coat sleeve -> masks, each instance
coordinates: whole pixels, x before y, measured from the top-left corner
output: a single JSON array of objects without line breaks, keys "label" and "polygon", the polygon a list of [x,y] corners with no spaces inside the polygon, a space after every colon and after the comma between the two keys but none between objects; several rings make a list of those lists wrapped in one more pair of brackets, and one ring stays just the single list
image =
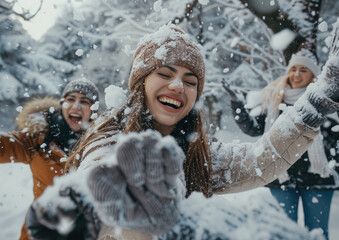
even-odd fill
[{"label": "coat sleeve", "polygon": [[278,118],[270,130],[254,143],[227,143],[229,144],[215,142],[211,144],[212,170],[212,174],[211,178],[212,184],[212,191],[216,193],[227,193],[245,191],[265,185],[276,179],[281,173],[285,171],[299,159],[302,154],[306,151],[319,131],[308,127],[302,123],[302,121],[296,119],[295,114],[287,111]]},{"label": "coat sleeve", "polygon": [[37,143],[37,141],[27,133],[20,132],[16,131],[8,132],[0,133],[0,163],[19,162],[29,164],[31,160],[31,153],[34,149]]},{"label": "coat sleeve", "polygon": [[244,107],[244,103],[239,101],[231,101],[231,105],[232,113],[236,123],[243,133],[253,137],[263,135],[265,127],[265,122],[266,114],[261,114],[258,116],[254,117],[249,114],[248,110]]}]

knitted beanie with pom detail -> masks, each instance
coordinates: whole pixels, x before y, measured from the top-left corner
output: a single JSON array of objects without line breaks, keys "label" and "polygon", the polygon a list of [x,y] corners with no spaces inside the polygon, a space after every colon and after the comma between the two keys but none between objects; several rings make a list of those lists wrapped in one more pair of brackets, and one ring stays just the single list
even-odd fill
[{"label": "knitted beanie with pom detail", "polygon": [[158,68],[167,65],[175,65],[185,67],[198,76],[198,86],[197,97],[199,98],[202,93],[205,80],[205,67],[204,60],[198,45],[192,41],[189,35],[179,28],[174,25],[165,25],[156,32],[145,36],[140,41],[134,56],[134,59],[132,69],[129,80],[129,89],[133,92],[136,83],[142,80],[148,75]]},{"label": "knitted beanie with pom detail", "polygon": [[287,74],[293,66],[297,65],[301,65],[307,67],[314,75],[316,77],[319,75],[320,71],[320,69],[318,65],[318,62],[314,54],[309,50],[305,49],[301,49],[301,50],[294,54],[292,56],[287,67],[286,72]]},{"label": "knitted beanie with pom detail", "polygon": [[93,103],[100,100],[99,99],[99,93],[98,89],[95,84],[87,79],[83,78],[73,80],[68,83],[64,89],[62,94],[61,97],[61,101],[62,103],[67,96],[67,95],[73,92],[77,92],[83,94]]}]

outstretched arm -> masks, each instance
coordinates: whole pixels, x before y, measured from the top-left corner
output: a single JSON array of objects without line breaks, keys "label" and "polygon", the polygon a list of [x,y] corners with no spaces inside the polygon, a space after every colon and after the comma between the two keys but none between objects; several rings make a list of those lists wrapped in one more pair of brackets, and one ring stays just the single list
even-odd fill
[{"label": "outstretched arm", "polygon": [[56,177],[54,180],[54,185],[48,187],[40,197],[34,201],[29,210],[26,217],[28,231],[32,239],[37,240],[62,240],[73,239],[96,240],[100,227],[100,222],[88,196],[88,190],[85,183],[86,177],[86,173],[71,173],[60,177]]},{"label": "outstretched arm", "polygon": [[310,84],[303,96],[299,98],[293,107],[288,107],[286,111],[279,117],[269,131],[255,143],[239,144],[231,144],[215,143],[211,145],[211,149],[213,161],[212,186],[213,190],[220,193],[244,191],[264,185],[274,180],[283,172],[293,165],[308,148],[311,144],[314,138],[318,134],[319,128],[325,120],[325,115],[339,111],[339,34],[339,20],[334,29],[334,33],[332,37],[332,46],[329,58],[323,70],[316,83]]},{"label": "outstretched arm", "polygon": [[234,90],[232,88],[224,79],[222,82],[223,87],[230,98],[231,102],[231,104],[232,114],[235,120],[235,121],[243,133],[244,133],[250,136],[259,136],[263,134],[264,133],[265,123],[266,114],[260,114],[259,116],[255,117],[251,116],[247,109],[245,107],[245,102],[242,96]]},{"label": "outstretched arm", "polygon": [[[132,133],[120,136],[110,155],[103,157],[100,165],[57,178],[56,182],[44,192],[42,196],[32,204],[27,219],[27,225],[33,239],[58,239],[62,237],[66,239],[79,235],[88,240],[96,239],[99,229],[97,218],[108,226],[120,229],[129,229],[151,235],[163,233],[172,227],[178,218],[178,203],[185,195],[183,183],[179,180],[179,176],[182,172],[183,152],[172,137],[163,137],[157,132],[150,130],[142,133]],[[78,232],[80,228],[84,229]]]},{"label": "outstretched arm", "polygon": [[30,154],[32,150],[33,152],[36,145],[37,145],[37,141],[27,133],[16,131],[12,131],[10,132],[6,132],[0,133],[0,163],[19,162],[26,163],[26,164],[30,162]]}]

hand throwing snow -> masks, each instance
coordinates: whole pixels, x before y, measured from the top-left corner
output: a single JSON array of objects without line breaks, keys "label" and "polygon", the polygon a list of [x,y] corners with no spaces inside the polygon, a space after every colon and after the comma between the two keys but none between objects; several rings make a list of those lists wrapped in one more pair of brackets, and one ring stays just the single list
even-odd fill
[{"label": "hand throwing snow", "polygon": [[178,214],[177,205],[178,201],[181,197],[179,193],[177,184],[179,175],[182,171],[182,164],[184,156],[182,151],[172,137],[161,137],[159,132],[149,131],[140,134],[134,133],[122,137],[121,141],[117,143],[116,150],[116,162],[113,166],[101,165],[95,168],[91,173],[88,180],[88,185],[94,199],[94,205],[100,218],[106,225],[124,228],[129,228],[150,234],[158,234],[167,231],[176,221]]},{"label": "hand throwing snow", "polygon": [[55,180],[55,184],[47,188],[43,195],[32,204],[27,215],[27,225],[31,238],[37,240],[77,239],[92,240],[97,239],[100,227],[100,222],[91,204],[86,200],[87,190],[78,182],[78,179],[84,176],[73,174],[69,174]]},{"label": "hand throwing snow", "polygon": [[330,46],[330,52],[329,57],[318,79],[314,84],[310,84],[306,92],[303,97],[299,98],[295,105],[301,113],[303,121],[307,124],[312,127],[318,127],[322,124],[324,120],[324,116],[331,113],[339,111],[339,19],[334,25],[332,34],[329,38]]}]

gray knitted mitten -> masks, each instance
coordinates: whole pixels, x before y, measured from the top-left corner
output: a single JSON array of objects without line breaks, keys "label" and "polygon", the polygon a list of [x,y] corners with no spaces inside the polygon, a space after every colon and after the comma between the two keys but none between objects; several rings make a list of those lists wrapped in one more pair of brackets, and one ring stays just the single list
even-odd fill
[{"label": "gray knitted mitten", "polygon": [[[35,201],[33,203],[29,209],[26,219],[27,223],[27,228],[32,239],[41,240],[61,240],[76,239],[93,240],[97,238],[100,228],[100,222],[91,204],[86,201],[84,195],[85,191],[81,191],[78,187],[73,188],[69,186],[62,187],[53,185],[49,187],[41,197]],[[65,181],[64,182],[67,186],[69,182]]]},{"label": "gray knitted mitten", "polygon": [[[307,89],[306,94],[297,101],[295,105],[302,115],[303,122],[312,127],[319,127],[324,121],[326,115],[334,112],[339,111],[339,19],[333,29],[332,36],[330,36],[330,52],[329,57],[322,71],[317,80],[314,84],[310,84]],[[307,105],[310,103],[311,107]]]},{"label": "gray knitted mitten", "polygon": [[106,225],[130,229],[140,231],[149,234],[157,234],[165,232],[173,226],[178,216],[178,211],[177,207],[178,201],[181,197],[177,187],[178,176],[182,171],[182,166],[184,155],[181,149],[172,137],[162,137],[158,132],[150,131],[150,130],[139,134],[133,133],[126,136],[117,143],[116,150],[116,158],[117,162],[113,166],[101,165],[92,170],[88,179],[88,186],[94,200],[94,206],[98,213],[99,217]]}]

